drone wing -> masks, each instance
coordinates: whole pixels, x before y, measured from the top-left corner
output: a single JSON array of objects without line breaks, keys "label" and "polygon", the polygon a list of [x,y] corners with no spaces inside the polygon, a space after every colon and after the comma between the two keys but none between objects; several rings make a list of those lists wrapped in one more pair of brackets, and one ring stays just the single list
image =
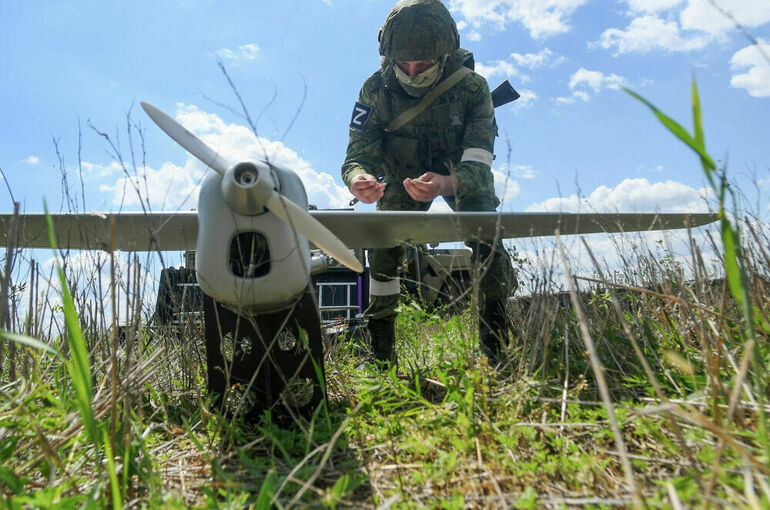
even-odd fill
[{"label": "drone wing", "polygon": [[[460,241],[473,238],[490,239],[497,237],[505,239],[554,235],[556,231],[563,235],[575,234],[628,232],[673,229],[702,226],[717,220],[715,214],[681,214],[629,213],[607,214],[461,212],[455,213],[394,212],[390,211],[360,212],[345,210],[316,210],[309,213],[332,232],[349,248],[381,248],[395,246],[403,242],[421,244]],[[196,211],[147,213],[133,212],[96,214],[51,214],[60,248],[68,249],[95,249],[108,250],[111,245],[110,224],[114,220],[114,248],[123,251],[174,251],[195,249],[198,228]],[[22,214],[18,218],[19,246],[31,248],[50,248],[44,214]],[[13,216],[0,214],[0,239],[7,237]]]},{"label": "drone wing", "polygon": [[694,214],[620,213],[614,214],[526,213],[465,212],[455,213],[433,213],[382,211],[372,212],[328,211],[312,211],[312,215],[338,236],[350,248],[380,248],[391,247],[403,242],[422,244],[458,241],[475,238],[484,239],[533,237],[554,235],[557,231],[562,235],[576,234],[628,232],[696,227],[710,223],[717,219],[715,214]]},{"label": "drone wing", "polygon": [[[51,214],[58,245],[61,249],[86,250],[98,249],[107,251],[112,245],[114,249],[123,251],[188,250],[195,250],[198,226],[196,211],[188,212],[168,212],[148,213],[136,212],[72,214]],[[50,248],[45,215],[41,213],[19,215],[17,229],[19,238],[16,246],[30,248]],[[0,240],[7,238],[14,215],[0,215]],[[114,241],[111,241],[111,224],[114,220]]]}]

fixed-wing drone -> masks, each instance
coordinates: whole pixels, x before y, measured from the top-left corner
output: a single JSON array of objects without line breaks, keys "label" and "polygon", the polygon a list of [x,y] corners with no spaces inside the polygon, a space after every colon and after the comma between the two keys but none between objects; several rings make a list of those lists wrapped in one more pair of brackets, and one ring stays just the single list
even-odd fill
[{"label": "fixed-wing drone", "polygon": [[[100,214],[52,214],[59,246],[70,249],[116,249],[124,251],[170,251],[195,249],[197,280],[203,292],[208,384],[209,392],[222,396],[236,382],[249,388],[255,399],[253,411],[282,406],[302,414],[312,410],[325,398],[320,316],[309,278],[327,267],[325,256],[311,256],[310,242],[353,271],[361,272],[364,266],[352,250],[391,247],[404,243],[426,244],[477,239],[515,238],[554,235],[640,231],[702,226],[717,219],[711,214],[583,214],[468,212],[454,213],[397,212],[357,212],[350,210],[309,210],[304,186],[295,172],[266,161],[245,161],[232,164],[167,115],[148,103],[141,103],[145,111],[164,132],[211,169],[201,185],[198,212],[172,212]],[[18,247],[49,248],[44,214],[25,214],[18,217]],[[0,215],[0,231],[9,239],[13,215]],[[223,338],[230,335],[235,348],[223,349]]]}]

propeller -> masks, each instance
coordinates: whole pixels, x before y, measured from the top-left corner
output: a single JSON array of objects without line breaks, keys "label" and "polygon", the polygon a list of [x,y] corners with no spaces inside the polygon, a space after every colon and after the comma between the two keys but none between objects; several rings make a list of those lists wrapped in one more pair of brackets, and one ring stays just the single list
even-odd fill
[{"label": "propeller", "polygon": [[[342,264],[356,272],[363,272],[362,264],[339,238],[306,211],[293,202],[287,199],[271,187],[265,198],[263,206],[317,246]],[[224,177],[230,167],[229,163],[197,137],[172,118],[156,107],[146,102],[140,102],[141,106],[150,117],[161,129],[186,150],[215,171]]]}]

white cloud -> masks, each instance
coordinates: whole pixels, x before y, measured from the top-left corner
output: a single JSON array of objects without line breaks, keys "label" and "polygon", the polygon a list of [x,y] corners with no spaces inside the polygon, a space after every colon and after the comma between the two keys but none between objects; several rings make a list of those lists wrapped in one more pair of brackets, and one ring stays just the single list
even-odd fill
[{"label": "white cloud", "polygon": [[520,96],[513,104],[514,109],[522,109],[531,107],[534,103],[538,96],[533,90],[527,89],[521,89],[517,91],[519,92]]},{"label": "white cloud", "polygon": [[512,169],[513,175],[525,179],[534,179],[536,172],[531,165],[514,165]]},{"label": "white cloud", "polygon": [[336,207],[345,207],[350,199],[350,193],[345,186],[336,184],[333,177],[328,173],[315,170],[310,163],[303,159],[294,151],[281,142],[255,137],[251,131],[243,125],[227,124],[216,115],[203,112],[196,107],[181,105],[177,117],[180,122],[197,134],[214,149],[226,155],[230,161],[257,159],[266,159],[274,163],[291,169],[299,176],[305,186],[309,201],[321,208]]},{"label": "white cloud", "polygon": [[92,176],[101,178],[106,177],[123,172],[123,167],[116,161],[111,162],[109,165],[103,165],[86,161],[82,161],[81,165],[87,176]]},{"label": "white cloud", "polygon": [[665,170],[664,166],[659,164],[655,165],[649,166],[641,164],[636,168],[637,172],[642,173],[661,173]]},{"label": "white cloud", "polygon": [[525,27],[533,38],[544,38],[569,31],[569,18],[576,9],[588,2],[588,0],[450,0],[449,6],[451,10],[461,15],[467,23],[477,27],[485,23],[494,24],[501,30],[511,23],[519,23]]},{"label": "white cloud", "polygon": [[587,92],[581,91],[574,91],[572,97],[576,99],[579,99],[585,102],[587,102],[588,101],[590,96]]},{"label": "white cloud", "polygon": [[217,51],[217,55],[222,59],[234,64],[240,64],[256,60],[260,50],[258,45],[251,43],[238,46],[236,49],[224,48]]},{"label": "white cloud", "polygon": [[569,84],[570,89],[575,89],[580,86],[585,85],[592,89],[596,94],[604,88],[617,89],[625,84],[625,79],[622,77],[613,73],[606,75],[599,71],[591,71],[582,67],[571,76]]},{"label": "white cloud", "polygon": [[554,101],[558,104],[569,104],[573,103],[577,100],[580,100],[586,102],[588,101],[590,97],[589,94],[583,91],[574,91],[571,96],[560,96],[555,98]]},{"label": "white cloud", "polygon": [[607,29],[601,35],[599,41],[588,44],[592,47],[597,46],[607,50],[614,50],[615,54],[636,53],[646,53],[658,49],[670,52],[688,52],[702,48],[709,42],[709,38],[704,36],[697,36],[683,37],[679,27],[675,21],[666,21],[656,16],[650,15],[634,18],[625,30],[614,28]]},{"label": "white cloud", "polygon": [[40,161],[38,157],[34,156],[29,156],[23,160],[24,163],[28,165],[33,166],[38,165]]},{"label": "white cloud", "polygon": [[525,83],[530,81],[530,77],[522,72],[521,69],[532,70],[548,66],[549,67],[555,66],[564,61],[563,57],[555,55],[550,49],[546,48],[537,53],[529,53],[525,54],[513,53],[510,56],[510,60],[501,60],[491,61],[486,64],[476,62],[475,71],[488,79],[498,75],[505,77],[515,77]]},{"label": "white cloud", "polygon": [[500,75],[504,77],[519,75],[519,72],[515,66],[509,62],[500,60],[492,61],[487,64],[483,64],[479,62],[475,64],[475,72],[483,76],[488,80],[496,76]]},{"label": "white cloud", "polygon": [[521,68],[533,69],[556,65],[564,61],[564,57],[559,56],[554,54],[553,51],[546,47],[541,51],[537,53],[528,53],[526,54],[512,53],[511,57]]},{"label": "white cloud", "polygon": [[628,0],[629,9],[633,12],[655,13],[668,10],[684,2],[684,0]]},{"label": "white cloud", "polygon": [[767,60],[770,53],[770,44],[764,41],[760,41],[761,49],[754,45],[743,48],[734,54],[730,61],[731,68],[734,73],[730,83],[732,87],[745,89],[751,95],[755,97],[770,97],[770,61]]},{"label": "white cloud", "polygon": [[[689,0],[687,5],[680,14],[680,21],[683,29],[699,30],[710,34],[715,37],[719,37],[728,31],[735,28],[734,22],[727,16],[716,8],[707,0]],[[760,26],[770,22],[770,3],[766,0],[717,0],[716,3],[725,13],[729,13],[738,22],[745,27],[752,28]]]},{"label": "white cloud", "polygon": [[514,179],[515,173],[506,171],[506,169],[498,170],[493,168],[492,170],[494,181],[495,193],[500,200],[503,207],[510,205],[508,202],[520,193],[520,187],[518,181]]},{"label": "white cloud", "polygon": [[[476,42],[481,40],[482,37],[480,33],[474,29],[470,29],[465,36],[468,40]],[[468,23],[464,20],[458,20],[456,24],[458,31],[463,32],[469,27]]]},{"label": "white cloud", "polygon": [[597,71],[589,70],[582,67],[571,75],[569,83],[569,87],[572,92],[572,96],[562,97],[558,97],[554,100],[560,104],[569,104],[579,100],[587,102],[591,97],[590,92],[597,93],[604,89],[618,89],[626,84],[626,79],[619,75],[613,73],[607,74]]},{"label": "white cloud", "polygon": [[562,212],[594,211],[599,212],[660,212],[683,213],[708,212],[706,199],[712,196],[709,188],[696,189],[673,180],[652,183],[644,178],[628,179],[624,180],[614,188],[601,186],[585,197],[574,194],[568,197],[551,198],[539,203],[534,203],[527,207],[525,211]]},{"label": "white cloud", "polygon": [[472,30],[467,33],[467,39],[471,41],[476,42],[480,41],[482,38],[481,34],[477,31],[476,30]]},{"label": "white cloud", "polygon": [[170,162],[163,163],[160,168],[156,170],[149,167],[144,167],[138,170],[136,175],[119,177],[113,185],[100,185],[100,191],[111,193],[113,205],[118,206],[127,206],[140,205],[140,196],[143,203],[149,202],[153,209],[171,210],[176,209],[186,209],[194,207],[197,202],[200,178],[202,174],[199,168],[191,168],[191,162],[189,158],[186,167],[180,167]]},{"label": "white cloud", "polygon": [[701,49],[713,41],[723,39],[728,32],[736,28],[735,21],[748,28],[755,28],[770,22],[770,3],[766,0],[717,0],[716,7],[708,0],[630,0],[626,0],[631,15],[636,16],[625,29],[609,28],[602,33],[599,40],[589,44],[589,47],[599,47],[613,51],[617,54],[632,53],[645,53],[657,50],[669,52],[688,52]]}]

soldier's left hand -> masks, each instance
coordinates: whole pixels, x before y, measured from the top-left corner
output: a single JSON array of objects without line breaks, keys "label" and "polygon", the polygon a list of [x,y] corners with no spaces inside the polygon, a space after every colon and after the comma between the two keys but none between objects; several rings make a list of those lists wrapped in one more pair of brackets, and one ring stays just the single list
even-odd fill
[{"label": "soldier's left hand", "polygon": [[406,178],[403,182],[404,187],[410,197],[417,201],[424,202],[430,202],[438,196],[453,196],[457,183],[455,177],[441,175],[433,172],[426,172],[416,179]]}]

